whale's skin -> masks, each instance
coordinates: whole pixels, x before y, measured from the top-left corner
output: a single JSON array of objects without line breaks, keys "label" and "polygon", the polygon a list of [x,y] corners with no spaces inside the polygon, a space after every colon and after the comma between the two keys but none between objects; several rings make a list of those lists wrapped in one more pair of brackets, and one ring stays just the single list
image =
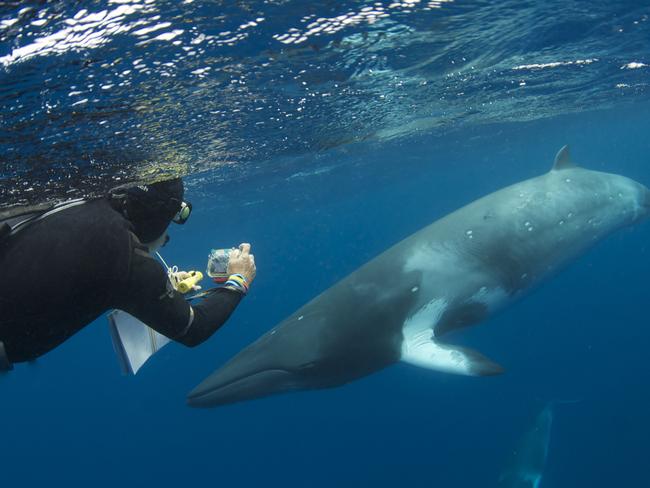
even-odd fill
[{"label": "whale's skin", "polygon": [[207,407],[247,400],[287,391],[338,386],[377,371],[400,360],[430,369],[469,375],[491,375],[501,372],[501,367],[475,351],[441,342],[440,337],[449,331],[476,324],[519,297],[612,232],[644,219],[650,210],[650,193],[645,186],[623,176],[589,170],[573,165],[566,146],[557,155],[553,168],[546,174],[514,184],[483,197],[423,228],[382,253],[310,301],[241,352],[197,386],[188,396],[189,406]]}]

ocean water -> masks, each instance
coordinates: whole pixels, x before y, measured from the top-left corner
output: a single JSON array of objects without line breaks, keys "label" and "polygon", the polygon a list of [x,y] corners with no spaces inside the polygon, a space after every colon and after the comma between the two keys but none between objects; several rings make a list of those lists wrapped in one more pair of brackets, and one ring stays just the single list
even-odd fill
[{"label": "ocean water", "polygon": [[184,227],[172,227],[164,259],[184,269],[204,269],[209,249],[251,241],[259,272],[251,291],[226,325],[199,348],[166,345],[133,377],[121,377],[104,316],[53,352],[0,378],[2,434],[0,483],[4,486],[40,486],[53,483],[82,486],[484,487],[493,488],[536,414],[548,402],[557,401],[541,487],[650,487],[647,460],[649,435],[647,278],[650,274],[650,225],[645,222],[609,237],[531,295],[482,324],[455,334],[454,342],[470,345],[506,367],[505,374],[485,379],[455,376],[399,364],[339,388],[287,394],[213,409],[190,409],[184,396],[208,374],[300,306],[399,240],[472,200],[507,185],[549,171],[558,148],[569,143],[575,161],[588,168],[622,174],[650,186],[648,2],[554,1],[251,2],[109,1],[0,4],[0,202],[3,206],[99,194],[116,184],[182,174],[195,212]]}]

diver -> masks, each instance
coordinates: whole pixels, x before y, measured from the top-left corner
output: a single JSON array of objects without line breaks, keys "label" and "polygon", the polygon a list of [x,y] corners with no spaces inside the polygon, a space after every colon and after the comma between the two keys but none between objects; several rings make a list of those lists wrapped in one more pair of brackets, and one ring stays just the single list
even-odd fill
[{"label": "diver", "polygon": [[157,183],[114,190],[104,197],[91,200],[75,200],[47,208],[32,208],[28,213],[17,211],[0,214],[0,346],[0,371],[12,369],[12,364],[36,359],[61,344],[85,326],[111,309],[121,309],[172,340],[193,347],[203,342],[225,323],[246,293],[257,273],[254,258],[246,242],[230,253],[227,269],[229,277],[223,286],[211,290],[198,304],[190,305],[171,283],[167,271],[150,255],[168,240],[166,231],[171,222],[182,224],[190,217],[191,205],[183,200],[184,186],[180,178]]}]

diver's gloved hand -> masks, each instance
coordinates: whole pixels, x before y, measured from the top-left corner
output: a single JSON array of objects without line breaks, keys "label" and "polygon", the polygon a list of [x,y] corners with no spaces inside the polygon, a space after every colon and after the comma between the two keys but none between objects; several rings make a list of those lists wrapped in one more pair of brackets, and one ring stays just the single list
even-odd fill
[{"label": "diver's gloved hand", "polygon": [[240,275],[245,279],[247,287],[249,288],[256,275],[256,267],[254,259],[254,255],[250,253],[251,245],[248,243],[241,243],[238,249],[233,250],[230,254],[227,270],[229,275]]}]

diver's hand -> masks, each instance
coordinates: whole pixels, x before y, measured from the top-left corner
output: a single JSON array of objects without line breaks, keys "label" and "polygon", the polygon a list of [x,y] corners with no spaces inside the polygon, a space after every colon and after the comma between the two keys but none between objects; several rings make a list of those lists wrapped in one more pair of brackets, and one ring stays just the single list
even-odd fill
[{"label": "diver's hand", "polygon": [[251,245],[248,243],[241,243],[238,249],[233,250],[230,254],[227,270],[228,274],[241,274],[246,280],[249,287],[256,276],[256,267],[254,259],[254,255],[250,253]]},{"label": "diver's hand", "polygon": [[[172,284],[173,282],[175,289],[178,285],[178,284],[186,279],[190,278],[194,275],[192,273],[184,271],[177,271],[170,274],[173,276]],[[191,291],[195,292],[201,290],[201,286],[196,284],[192,286]]]}]

